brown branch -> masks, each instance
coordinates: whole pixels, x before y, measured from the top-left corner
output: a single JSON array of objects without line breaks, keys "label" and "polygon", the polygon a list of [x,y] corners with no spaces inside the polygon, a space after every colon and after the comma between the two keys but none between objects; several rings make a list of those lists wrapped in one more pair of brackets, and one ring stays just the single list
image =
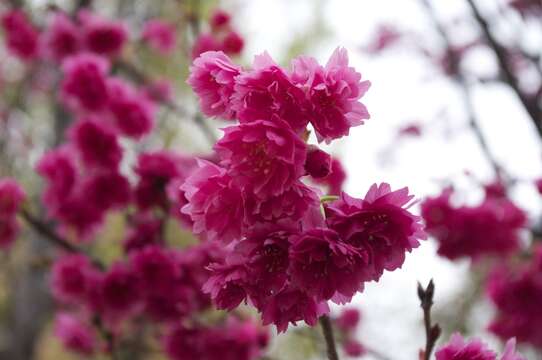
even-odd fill
[{"label": "brown branch", "polygon": [[26,209],[22,209],[20,212],[21,217],[32,227],[35,231],[44,236],[44,238],[56,245],[70,252],[74,253],[78,253],[82,252],[82,251],[54,232],[48,225],[44,223],[33,215]]},{"label": "brown branch", "polygon": [[480,27],[489,46],[493,51],[497,59],[500,68],[504,76],[504,80],[512,89],[514,91],[530,117],[540,137],[542,137],[541,109],[539,107],[536,100],[530,99],[523,93],[520,87],[518,78],[515,75],[511,66],[507,58],[508,57],[506,49],[496,40],[491,31],[488,23],[479,10],[474,0],[466,0],[472,11],[475,19]]},{"label": "brown branch", "polygon": [[336,347],[333,331],[332,325],[330,319],[327,315],[323,315],[319,319],[323,332],[326,343],[327,348],[328,360],[339,360]]},{"label": "brown branch", "polygon": [[425,289],[418,282],[418,289],[417,287],[418,296],[420,300],[420,304],[423,310],[424,316],[424,324],[426,336],[426,340],[425,349],[420,351],[420,359],[429,360],[432,352],[439,337],[441,332],[440,326],[437,324],[431,325],[431,308],[433,304],[434,290],[435,289],[433,280],[431,280]]}]

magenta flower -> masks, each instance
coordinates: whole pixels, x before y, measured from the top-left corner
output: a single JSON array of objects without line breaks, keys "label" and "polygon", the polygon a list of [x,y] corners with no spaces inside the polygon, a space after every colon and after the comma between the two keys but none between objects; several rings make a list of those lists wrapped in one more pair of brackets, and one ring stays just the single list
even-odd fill
[{"label": "magenta flower", "polygon": [[174,257],[170,253],[158,246],[154,246],[150,245],[138,251],[134,251],[129,258],[135,275],[145,293],[167,292],[173,289],[176,280],[179,275],[179,269],[176,265]]},{"label": "magenta flower", "polygon": [[331,166],[330,173],[326,176],[322,178],[313,178],[313,181],[317,184],[324,185],[327,189],[329,194],[334,195],[339,195],[343,190],[343,186],[346,179],[346,173],[340,161],[336,158],[331,158]]},{"label": "magenta flower", "polygon": [[82,192],[91,204],[92,203],[97,209],[101,209],[104,211],[114,208],[120,208],[128,204],[131,199],[131,188],[127,178],[120,174],[115,172],[105,172],[101,173],[95,173],[85,178],[82,184]]},{"label": "magenta flower", "polygon": [[308,57],[300,57],[293,60],[293,71],[292,78],[296,84],[306,91],[310,103],[309,118],[314,127],[319,141],[324,141],[328,143],[332,140],[348,135],[351,127],[363,124],[363,120],[369,119],[369,114],[365,106],[358,100],[363,96],[370,86],[370,81],[361,81],[362,76],[353,68],[348,66],[348,56],[346,50],[342,48],[337,48],[329,60],[325,67],[320,66],[315,59]]},{"label": "magenta flower", "polygon": [[474,339],[468,342],[467,343],[459,333],[453,334],[449,343],[440,348],[435,354],[436,360],[496,360],[496,353],[488,349],[486,344],[478,339]]},{"label": "magenta flower", "polygon": [[347,308],[342,311],[340,315],[336,320],[336,324],[338,328],[345,332],[349,332],[354,330],[359,324],[361,317],[360,311],[355,308]]},{"label": "magenta flower", "polygon": [[96,119],[91,117],[87,117],[80,120],[72,126],[69,132],[70,138],[78,151],[81,159],[85,167],[90,168],[97,167],[112,170],[117,170],[123,155],[123,151],[119,143],[116,133],[112,129]]},{"label": "magenta flower", "polygon": [[501,360],[528,360],[524,356],[516,352],[516,342],[515,338],[511,338],[506,342],[504,352],[501,358]]},{"label": "magenta flower", "polygon": [[519,233],[526,223],[526,214],[506,198],[488,197],[480,204],[476,206],[465,206],[455,207],[450,204],[451,189],[446,189],[439,197],[429,198],[422,203],[422,215],[425,219],[428,233],[436,238],[439,244],[438,253],[443,256],[453,260],[458,258],[467,256],[476,259],[483,255],[505,255],[518,249],[520,242]]},{"label": "magenta flower", "polygon": [[43,36],[44,50],[48,57],[55,61],[59,62],[69,56],[74,55],[82,49],[82,43],[81,32],[77,25],[63,12],[55,12],[47,29]]},{"label": "magenta flower", "polygon": [[160,80],[153,81],[143,86],[142,91],[145,96],[151,100],[157,102],[163,102],[167,103],[172,101],[174,97],[174,88],[173,83],[165,79],[158,79]]},{"label": "magenta flower", "polygon": [[20,206],[26,197],[26,193],[16,180],[11,178],[0,178],[0,218],[4,219],[8,218],[15,217],[18,211]]},{"label": "magenta flower", "polygon": [[190,216],[193,222],[193,232],[204,236],[209,240],[218,240],[228,243],[240,237],[245,213],[242,194],[239,189],[232,185],[232,179],[223,168],[203,160],[199,165],[199,169],[189,176],[181,188],[185,193],[188,204],[182,208],[182,212]]},{"label": "magenta flower", "polygon": [[231,99],[233,108],[240,122],[246,123],[258,120],[270,120],[278,117],[286,122],[297,133],[303,133],[309,120],[305,110],[307,106],[305,93],[293,83],[286,72],[274,62],[269,54],[265,53],[255,57],[252,70],[242,73],[236,79],[235,92]]},{"label": "magenta flower", "polygon": [[256,196],[264,199],[270,196],[276,196],[281,194],[293,185],[304,173],[304,165],[306,157],[306,145],[291,129],[284,121],[276,118],[271,121],[260,120],[226,128],[223,138],[216,143],[215,149],[222,159],[222,164],[228,168],[228,174],[243,188],[250,188]]},{"label": "magenta flower", "polygon": [[354,294],[363,287],[365,273],[364,269],[367,259],[365,253],[342,241],[334,230],[322,228],[316,228],[294,237],[291,241],[292,245],[290,249],[291,275],[293,284],[302,289],[318,301],[330,300],[337,294],[336,300],[344,304],[344,299],[351,299]]},{"label": "magenta flower", "polygon": [[172,52],[175,48],[176,44],[176,29],[174,25],[165,22],[158,19],[151,19],[145,23],[142,34],[142,38],[154,49],[158,51],[163,54],[168,54]]},{"label": "magenta flower", "polygon": [[6,45],[8,49],[12,54],[25,61],[30,61],[36,59],[39,54],[39,32],[29,20],[24,12],[20,10],[12,10],[3,14],[0,19],[0,23],[5,32],[6,40]]},{"label": "magenta flower", "polygon": [[137,214],[134,218],[133,225],[129,230],[123,242],[124,252],[129,253],[133,251],[142,249],[149,245],[155,245],[159,243],[161,239],[161,220],[154,218],[148,214]]},{"label": "magenta flower", "polygon": [[234,31],[230,31],[225,36],[222,41],[222,48],[225,53],[233,55],[239,55],[242,51],[244,47],[244,40],[241,35]]},{"label": "magenta flower", "polygon": [[210,19],[209,22],[213,30],[218,30],[226,26],[230,23],[231,17],[229,13],[221,9],[215,9],[212,14]]},{"label": "magenta flower", "polygon": [[67,58],[64,62],[62,66],[64,77],[61,87],[61,95],[63,100],[69,105],[78,109],[94,112],[103,110],[107,104],[109,99],[106,83],[106,76],[109,69],[109,64],[106,59],[90,54],[83,53]]},{"label": "magenta flower", "polygon": [[140,177],[135,189],[135,199],[139,208],[145,210],[155,206],[166,208],[168,207],[168,197],[166,191],[169,183],[180,174],[180,169],[181,159],[178,155],[171,152],[163,151],[142,153],[139,155],[137,165],[135,169],[136,174]]},{"label": "magenta flower", "polygon": [[392,271],[402,266],[405,259],[405,253],[419,246],[419,241],[427,238],[420,223],[421,219],[408,211],[408,204],[414,196],[408,194],[407,187],[392,192],[389,184],[383,183],[379,185],[374,184],[367,193],[364,199],[355,199],[343,192],[341,198],[334,202],[325,204],[326,218],[329,227],[338,232],[341,238],[354,247],[367,254],[369,262],[364,275],[366,280],[378,280],[385,270]]},{"label": "magenta flower", "polygon": [[199,98],[201,109],[203,113],[209,116],[217,116],[226,119],[233,119],[235,115],[235,111],[231,108],[231,97],[234,91],[235,77],[238,76],[241,70],[238,66],[234,65],[228,57],[224,53],[215,51],[210,51],[204,53],[194,61],[190,69],[190,75],[187,81]]},{"label": "magenta flower", "polygon": [[311,145],[308,149],[306,162],[304,166],[307,174],[313,178],[317,179],[326,178],[331,172],[332,160],[330,155],[324,151],[315,146]]},{"label": "magenta flower", "polygon": [[97,341],[95,332],[93,328],[76,317],[67,313],[58,313],[55,318],[54,325],[54,335],[59,338],[64,347],[69,350],[80,354],[88,356],[93,354],[95,350]]},{"label": "magenta flower", "polygon": [[86,256],[78,254],[65,255],[57,259],[53,265],[51,272],[51,287],[55,299],[63,303],[72,304],[80,303],[86,301],[90,290],[92,280],[91,278],[97,271]]},{"label": "magenta flower", "polygon": [[16,239],[20,230],[20,226],[15,217],[11,217],[9,218],[0,218],[0,248],[4,249],[8,249],[13,243]]},{"label": "magenta flower", "polygon": [[192,59],[196,59],[202,54],[206,52],[213,51],[221,51],[222,47],[218,40],[211,34],[207,33],[201,33],[196,39],[193,46],[192,51]]},{"label": "magenta flower", "polygon": [[246,300],[247,294],[245,288],[250,275],[247,267],[240,258],[241,263],[215,264],[211,264],[209,267],[211,274],[208,280],[203,287],[203,291],[210,295],[218,309],[232,310],[238,306],[242,302]]},{"label": "magenta flower", "polygon": [[204,359],[206,349],[205,348],[205,339],[203,330],[197,328],[191,329],[181,325],[177,325],[164,337],[164,344],[165,352],[170,359],[177,360]]},{"label": "magenta flower", "polygon": [[155,107],[153,102],[143,94],[138,93],[129,85],[121,80],[116,78],[111,78],[107,84],[109,97],[108,108],[113,118],[114,123],[121,133],[126,136],[131,138],[138,139],[150,133],[154,126]]},{"label": "magenta flower", "polygon": [[363,356],[366,352],[366,350],[361,343],[355,340],[350,340],[346,341],[343,345],[343,349],[346,355],[350,357],[358,357]]},{"label": "magenta flower", "polygon": [[115,263],[105,275],[100,285],[101,303],[106,314],[113,319],[120,318],[124,316],[129,315],[136,311],[141,299],[141,288],[138,277],[127,265],[120,263]]},{"label": "magenta flower", "polygon": [[283,290],[270,298],[262,310],[263,325],[275,324],[277,328],[278,332],[286,332],[289,323],[295,325],[299,321],[304,321],[310,326],[315,326],[319,317],[329,312],[329,308],[326,302],[317,302],[311,297],[297,289],[290,288]]},{"label": "magenta flower", "polygon": [[124,45],[128,39],[128,33],[125,25],[119,22],[109,20],[98,16],[85,10],[84,10],[79,13],[79,18],[83,26],[83,38],[84,44],[87,50],[94,53],[105,56],[116,56],[121,52]]}]

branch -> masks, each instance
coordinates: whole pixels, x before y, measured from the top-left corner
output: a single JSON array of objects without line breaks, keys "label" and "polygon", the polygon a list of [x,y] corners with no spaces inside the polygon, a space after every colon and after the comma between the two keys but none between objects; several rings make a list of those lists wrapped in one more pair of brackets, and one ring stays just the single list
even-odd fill
[{"label": "branch", "polygon": [[330,319],[327,315],[322,315],[319,320],[322,327],[323,332],[326,343],[327,348],[328,360],[339,360],[338,356],[334,337],[333,330]]},{"label": "branch", "polygon": [[54,244],[70,252],[75,253],[81,253],[82,251],[57,234],[52,230],[44,223],[33,215],[26,209],[21,209],[20,213],[22,217],[29,225],[33,227],[35,231],[44,236],[44,238],[48,240]]},{"label": "branch", "polygon": [[417,290],[421,305],[424,315],[424,324],[426,335],[426,340],[425,349],[420,351],[420,359],[429,360],[437,340],[441,334],[441,330],[438,324],[431,325],[431,308],[433,304],[434,290],[434,283],[431,279],[425,290],[419,282]]},{"label": "branch", "polygon": [[482,15],[474,1],[475,0],[466,0],[472,11],[475,19],[480,27],[489,46],[495,54],[500,68],[502,71],[504,76],[504,80],[514,91],[529,115],[540,137],[542,137],[541,111],[536,101],[529,99],[522,91],[519,85],[519,81],[515,75],[507,59],[507,54],[506,50],[496,39],[491,32],[488,23]]}]

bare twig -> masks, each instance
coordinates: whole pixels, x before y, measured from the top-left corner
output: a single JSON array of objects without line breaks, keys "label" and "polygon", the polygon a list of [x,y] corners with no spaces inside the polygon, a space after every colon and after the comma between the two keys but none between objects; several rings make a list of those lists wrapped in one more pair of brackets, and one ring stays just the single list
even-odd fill
[{"label": "bare twig", "polygon": [[433,280],[431,280],[425,289],[424,289],[419,282],[417,290],[421,305],[424,315],[424,324],[426,335],[426,340],[425,349],[420,351],[420,359],[429,360],[437,340],[441,334],[441,330],[438,324],[431,325],[431,308],[433,304],[434,290],[435,289]]},{"label": "bare twig", "polygon": [[327,348],[328,360],[339,360],[334,337],[332,325],[330,319],[327,315],[323,315],[319,319],[323,332],[326,343]]},{"label": "bare twig", "polygon": [[30,225],[40,234],[44,236],[48,240],[58,246],[68,251],[68,252],[77,253],[81,252],[81,250],[70,243],[68,241],[57,234],[47,225],[33,215],[26,209],[22,209],[20,213],[22,218]]},{"label": "bare twig", "polygon": [[515,75],[508,59],[506,48],[501,45],[492,34],[488,23],[479,10],[474,0],[466,0],[473,13],[475,19],[480,27],[488,45],[493,51],[497,59],[500,68],[504,76],[504,80],[512,89],[514,91],[530,117],[540,137],[542,137],[542,128],[541,117],[542,113],[537,103],[536,99],[531,99],[521,90],[518,79]]}]

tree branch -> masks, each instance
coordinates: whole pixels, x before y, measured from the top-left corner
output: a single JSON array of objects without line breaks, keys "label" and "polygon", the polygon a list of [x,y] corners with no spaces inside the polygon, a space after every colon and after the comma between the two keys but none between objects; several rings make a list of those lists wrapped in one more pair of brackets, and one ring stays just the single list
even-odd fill
[{"label": "tree branch", "polygon": [[438,324],[432,325],[431,322],[431,308],[433,304],[434,290],[434,283],[432,279],[424,290],[420,283],[418,283],[418,289],[417,287],[418,296],[420,300],[424,315],[424,324],[426,336],[426,340],[425,349],[420,351],[420,359],[429,360],[432,352],[437,341],[441,333],[440,327]]},{"label": "tree branch", "polygon": [[338,356],[334,337],[333,330],[330,319],[327,315],[323,315],[319,319],[323,332],[326,343],[327,348],[328,360],[339,360]]},{"label": "tree branch", "polygon": [[22,209],[20,212],[22,218],[40,234],[44,236],[48,240],[54,244],[70,252],[74,253],[78,253],[82,252],[82,251],[57,234],[52,230],[44,223],[33,215],[26,209]]}]

